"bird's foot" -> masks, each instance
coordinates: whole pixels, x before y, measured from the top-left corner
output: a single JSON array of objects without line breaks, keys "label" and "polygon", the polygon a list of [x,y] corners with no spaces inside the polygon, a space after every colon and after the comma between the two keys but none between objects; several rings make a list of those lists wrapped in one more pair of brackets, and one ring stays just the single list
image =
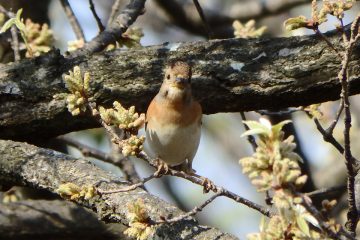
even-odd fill
[{"label": "bird's foot", "polygon": [[217,192],[217,188],[215,184],[210,180],[208,178],[202,177],[201,177],[202,181],[202,184],[201,184],[203,187],[203,193],[208,193],[210,191]]},{"label": "bird's foot", "polygon": [[167,163],[162,160],[158,158],[158,159],[155,160],[155,162],[157,169],[155,173],[154,172],[154,176],[158,178],[168,173],[169,171],[169,167]]},{"label": "bird's foot", "polygon": [[190,168],[183,169],[185,173],[196,177],[202,180],[201,186],[202,184],[203,188],[203,192],[205,193],[209,193],[207,192],[212,191],[217,192],[217,188],[215,184],[212,181],[205,177],[198,175],[194,169]]}]

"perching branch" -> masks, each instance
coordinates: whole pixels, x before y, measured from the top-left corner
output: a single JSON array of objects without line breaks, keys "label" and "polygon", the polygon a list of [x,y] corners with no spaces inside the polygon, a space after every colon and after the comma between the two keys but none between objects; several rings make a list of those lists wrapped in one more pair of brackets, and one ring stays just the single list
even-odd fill
[{"label": "perching branch", "polygon": [[[39,148],[23,143],[0,140],[0,182],[3,184],[12,184],[44,189],[55,193],[61,184],[68,183],[72,183],[81,186],[89,185],[96,186],[99,192],[128,186],[128,182],[122,181],[88,162],[80,159],[75,159],[69,156],[50,150]],[[144,201],[148,214],[152,220],[156,221],[171,216],[175,217],[184,214],[182,211],[158,198],[151,195],[140,188],[124,193],[104,194],[106,195],[97,194],[88,200],[81,198],[74,199],[76,203],[92,210],[98,215],[98,218],[106,222],[120,222],[127,225],[130,219],[128,206],[140,198]],[[155,236],[162,236],[171,235],[175,239],[237,239],[229,234],[223,233],[216,229],[199,225],[192,219],[187,219],[171,224],[163,224],[155,226]]]},{"label": "perching branch", "polygon": [[[65,99],[58,95],[56,100],[52,96],[67,92],[62,79],[62,75],[72,69],[74,65],[80,65],[90,72],[93,89],[97,103],[101,105],[108,105],[117,100],[125,106],[135,105],[137,111],[144,112],[160,85],[164,68],[169,60],[177,59],[188,61],[193,67],[193,76],[192,80],[194,96],[199,99],[206,114],[221,112],[234,112],[267,109],[273,110],[339,99],[341,85],[336,76],[340,69],[340,62],[328,46],[314,35],[301,37],[279,38],[214,40],[206,42],[166,44],[125,51],[119,50],[75,58],[65,58],[56,51],[33,59],[26,59],[11,65],[0,66],[1,73],[0,78],[0,138],[24,140],[44,139],[73,131],[99,126],[90,116],[72,117],[66,108]],[[351,73],[349,81],[349,94],[360,93],[360,61],[358,47],[354,46],[353,56],[350,60],[348,69]],[[335,43],[340,37],[328,32],[327,37]]]},{"label": "perching branch", "polygon": [[[216,194],[221,192],[221,196],[225,196],[230,199],[234,200],[234,201],[245,205],[255,210],[268,217],[275,215],[271,210],[240,196],[220,186],[216,185],[211,181],[211,186],[209,189],[205,189],[204,182],[205,177],[195,174],[188,174],[182,171],[177,171],[179,170],[169,168],[168,171],[163,174],[164,175],[174,176],[185,179],[197,185],[204,187],[204,191],[207,190],[211,190]],[[159,166],[153,161],[157,159],[152,159],[143,152],[137,155],[137,157],[149,163],[153,167],[157,168]],[[151,180],[152,178],[151,176],[145,180]]]}]

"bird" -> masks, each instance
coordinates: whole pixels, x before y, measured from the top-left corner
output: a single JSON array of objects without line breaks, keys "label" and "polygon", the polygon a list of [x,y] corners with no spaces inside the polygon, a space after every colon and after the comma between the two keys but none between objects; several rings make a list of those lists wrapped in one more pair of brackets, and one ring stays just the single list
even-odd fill
[{"label": "bird", "polygon": [[175,168],[194,175],[195,171],[191,166],[199,145],[201,134],[201,129],[202,109],[200,103],[193,98],[191,87],[191,83],[192,71],[190,66],[187,62],[181,61],[177,61],[170,64],[165,70],[164,78],[160,90],[151,102],[147,110],[145,125],[146,136],[145,145],[145,151],[150,157],[160,159],[162,162],[158,168],[159,172],[162,166],[166,172],[168,167]]}]

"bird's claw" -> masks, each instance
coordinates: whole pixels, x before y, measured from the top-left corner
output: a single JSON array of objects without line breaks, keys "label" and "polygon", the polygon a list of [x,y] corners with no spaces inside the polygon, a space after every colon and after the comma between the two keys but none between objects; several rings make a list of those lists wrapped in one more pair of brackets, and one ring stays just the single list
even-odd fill
[{"label": "bird's claw", "polygon": [[169,171],[169,167],[167,163],[160,159],[156,159],[155,163],[157,167],[157,169],[155,173],[154,172],[154,176],[158,178],[165,174],[167,174]]},{"label": "bird's claw", "polygon": [[203,178],[202,184],[201,184],[203,187],[203,193],[209,193],[207,192],[212,191],[217,192],[217,188],[215,184],[210,180],[207,178]]}]

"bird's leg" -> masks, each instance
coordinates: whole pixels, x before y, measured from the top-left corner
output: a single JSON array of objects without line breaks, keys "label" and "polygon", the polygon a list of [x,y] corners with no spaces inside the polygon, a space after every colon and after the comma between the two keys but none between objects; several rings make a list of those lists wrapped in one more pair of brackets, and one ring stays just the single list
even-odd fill
[{"label": "bird's leg", "polygon": [[188,174],[196,177],[202,180],[203,192],[206,193],[207,193],[212,190],[212,191],[217,192],[217,190],[216,186],[212,181],[205,177],[198,175],[194,169],[192,167],[192,161],[186,160],[185,162],[180,165],[179,166],[179,170],[184,172]]},{"label": "bird's leg", "polygon": [[184,172],[190,175],[192,175],[196,173],[196,172],[192,167],[192,161],[187,160],[186,159],[183,163],[174,167],[172,167],[176,170]]},{"label": "bird's leg", "polygon": [[168,173],[169,169],[169,168],[168,164],[161,159],[159,158],[158,157],[155,161],[155,162],[157,169],[155,173],[154,174],[155,178],[156,176],[157,178],[162,176],[163,175]]},{"label": "bird's leg", "polygon": [[201,179],[202,181],[201,185],[203,186],[203,193],[209,193],[207,192],[212,191],[217,192],[217,188],[215,184],[209,179],[205,177],[201,176],[198,175],[194,173],[193,175]]}]

